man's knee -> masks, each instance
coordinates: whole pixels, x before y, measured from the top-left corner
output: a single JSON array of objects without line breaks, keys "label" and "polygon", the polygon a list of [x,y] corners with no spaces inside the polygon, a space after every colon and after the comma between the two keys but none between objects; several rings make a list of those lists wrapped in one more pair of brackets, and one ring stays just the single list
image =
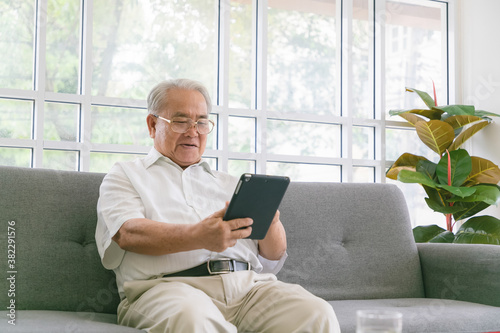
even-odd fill
[{"label": "man's knee", "polygon": [[318,313],[318,318],[330,323],[338,323],[335,313],[332,306],[326,301],[320,298],[317,298],[317,299],[314,306],[316,310]]}]

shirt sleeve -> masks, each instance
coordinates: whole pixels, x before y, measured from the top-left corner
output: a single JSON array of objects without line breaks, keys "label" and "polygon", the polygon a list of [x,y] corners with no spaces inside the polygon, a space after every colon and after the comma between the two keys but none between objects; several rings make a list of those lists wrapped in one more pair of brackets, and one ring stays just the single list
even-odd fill
[{"label": "shirt sleeve", "polygon": [[261,273],[271,273],[276,275],[281,269],[283,267],[284,263],[288,256],[289,255],[285,252],[282,257],[278,260],[270,260],[265,258],[259,254],[258,258],[263,267]]},{"label": "shirt sleeve", "polygon": [[97,212],[98,218],[95,235],[98,251],[100,255],[103,266],[108,269],[114,269],[119,266],[125,253],[112,238],[126,221],[133,218],[144,218],[144,207],[137,192],[130,181],[120,164],[116,164],[104,178],[100,188],[100,194],[97,206]]}]

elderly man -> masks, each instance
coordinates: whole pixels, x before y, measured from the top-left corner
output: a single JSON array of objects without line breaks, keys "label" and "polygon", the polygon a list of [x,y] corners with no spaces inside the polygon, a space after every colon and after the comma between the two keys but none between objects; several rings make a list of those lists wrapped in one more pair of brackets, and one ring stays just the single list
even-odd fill
[{"label": "elderly man", "polygon": [[162,82],[152,89],[148,97],[147,125],[155,146],[146,157],[130,162],[116,164],[103,180],[100,191],[96,239],[103,265],[116,273],[118,289],[122,300],[118,308],[118,323],[142,329],[151,332],[340,332],[338,322],[330,305],[296,285],[286,284],[277,280],[274,274],[280,270],[286,257],[286,237],[284,228],[277,213],[265,238],[259,241],[247,239],[251,231],[252,220],[248,218],[226,221],[222,219],[238,178],[211,169],[202,158],[208,135],[214,127],[209,115],[211,103],[207,90],[198,82],[182,79]]}]

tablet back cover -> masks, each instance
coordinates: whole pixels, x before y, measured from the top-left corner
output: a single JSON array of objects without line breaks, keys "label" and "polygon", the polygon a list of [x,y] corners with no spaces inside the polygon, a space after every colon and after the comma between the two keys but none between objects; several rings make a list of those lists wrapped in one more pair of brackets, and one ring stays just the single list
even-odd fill
[{"label": "tablet back cover", "polygon": [[243,174],[239,181],[223,220],[229,220],[237,218],[244,218],[249,217],[253,219],[252,234],[247,238],[254,239],[263,239],[267,233],[269,227],[285,193],[290,181],[288,177],[253,174]]}]

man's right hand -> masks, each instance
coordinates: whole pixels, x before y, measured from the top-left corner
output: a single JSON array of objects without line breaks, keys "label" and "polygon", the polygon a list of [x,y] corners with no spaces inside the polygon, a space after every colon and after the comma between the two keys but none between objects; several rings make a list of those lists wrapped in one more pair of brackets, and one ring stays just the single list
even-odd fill
[{"label": "man's right hand", "polygon": [[223,218],[228,206],[226,202],[226,206],[200,222],[195,227],[196,238],[198,237],[201,247],[214,252],[222,252],[228,248],[236,245],[237,240],[245,238],[251,234],[252,230],[251,226],[254,221],[250,218],[242,218],[224,221]]}]

